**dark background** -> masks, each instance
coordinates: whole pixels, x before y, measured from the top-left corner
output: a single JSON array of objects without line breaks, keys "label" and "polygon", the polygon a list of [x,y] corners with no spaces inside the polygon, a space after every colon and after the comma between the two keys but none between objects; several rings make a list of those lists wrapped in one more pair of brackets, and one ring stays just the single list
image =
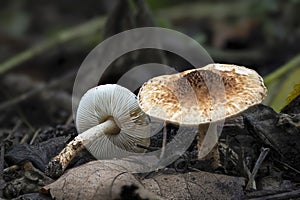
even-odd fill
[{"label": "dark background", "polygon": [[[74,75],[84,59],[91,50],[104,39],[119,32],[132,28],[155,25],[179,31],[197,40],[208,52],[215,62],[236,64],[255,69],[263,76],[269,74],[289,61],[299,53],[300,45],[300,33],[298,13],[300,9],[300,1],[294,0],[281,1],[277,0],[254,0],[200,1],[166,0],[162,1],[148,0],[145,5],[139,1],[101,1],[92,0],[82,1],[67,1],[26,0],[22,1],[14,0],[2,0],[0,11],[0,70],[7,61],[16,61],[15,56],[25,51],[33,52],[36,47],[54,41],[54,45],[45,48],[26,59],[11,65],[10,69],[1,72],[0,108],[1,112],[0,116],[1,128],[13,128],[14,120],[25,118],[35,130],[43,125],[50,125],[64,123],[71,117],[71,99]],[[134,53],[127,55],[128,60],[112,63],[120,68],[109,70],[101,83],[116,82],[125,66],[160,60],[157,56],[160,52],[153,50],[143,50],[138,61],[132,59]],[[57,35],[95,19],[99,17],[104,21],[96,28],[86,27],[86,34],[58,42]],[[189,68],[189,64],[184,59],[164,51],[170,66],[182,66],[181,70]],[[31,94],[39,85],[43,85],[44,89]],[[25,94],[26,98],[22,99],[20,96]],[[52,82],[58,81],[53,87]],[[17,103],[11,102],[16,99]]]}]

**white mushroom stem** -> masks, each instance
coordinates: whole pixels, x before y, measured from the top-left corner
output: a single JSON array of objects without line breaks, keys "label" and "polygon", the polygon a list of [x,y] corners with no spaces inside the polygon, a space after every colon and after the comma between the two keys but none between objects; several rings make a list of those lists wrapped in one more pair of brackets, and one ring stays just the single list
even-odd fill
[{"label": "white mushroom stem", "polygon": [[96,140],[100,136],[104,134],[107,135],[116,135],[120,133],[120,129],[115,121],[113,117],[109,117],[107,120],[100,124],[89,129],[78,135],[75,139],[78,138],[79,141],[82,141],[82,144],[85,146],[91,142],[92,141]]},{"label": "white mushroom stem", "polygon": [[64,171],[70,162],[81,150],[85,148],[86,145],[95,140],[101,135],[103,134],[110,135],[115,135],[119,133],[120,129],[113,118],[109,117],[106,121],[98,125],[91,128],[80,134],[71,141],[57,156],[52,159],[52,162],[56,162],[57,163],[61,166],[61,170]]},{"label": "white mushroom stem", "polygon": [[214,124],[209,125],[210,124],[202,124],[204,125],[199,125],[198,130],[198,134],[197,138],[198,144],[197,142],[198,154],[198,159],[204,161],[208,161],[210,162],[210,166],[214,169],[218,168],[220,165],[220,158],[218,149],[218,145],[217,141],[218,139],[216,127]]}]

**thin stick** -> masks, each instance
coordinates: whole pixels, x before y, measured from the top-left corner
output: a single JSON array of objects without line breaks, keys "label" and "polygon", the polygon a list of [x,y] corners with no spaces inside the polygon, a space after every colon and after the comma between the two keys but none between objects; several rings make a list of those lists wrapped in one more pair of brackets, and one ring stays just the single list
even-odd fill
[{"label": "thin stick", "polygon": [[256,198],[252,198],[248,200],[258,200],[273,199],[279,200],[280,199],[288,199],[293,198],[300,197],[300,190],[295,190],[293,191],[292,191],[276,194],[265,196],[260,197]]},{"label": "thin stick", "polygon": [[257,161],[256,162],[252,172],[249,179],[248,183],[246,187],[246,190],[248,190],[252,189],[253,183],[256,180],[254,180],[259,169],[264,160],[268,153],[270,149],[268,148],[263,148],[262,147],[261,152]]},{"label": "thin stick", "polygon": [[40,129],[36,130],[29,144],[32,145],[37,137],[39,132],[41,129],[39,128]]},{"label": "thin stick", "polygon": [[61,32],[53,38],[49,39],[37,46],[33,47],[18,54],[9,59],[0,65],[0,75],[18,66],[22,63],[54,47],[67,42],[90,34],[97,31],[103,27],[106,18],[102,17],[99,17],[80,25]]},{"label": "thin stick", "polygon": [[229,159],[229,137],[227,134],[226,139],[226,145],[225,152],[224,165],[224,169],[227,174],[227,170]]},{"label": "thin stick", "polygon": [[31,133],[27,132],[22,138],[19,144],[22,144],[26,143],[29,139],[31,135]]},{"label": "thin stick", "polygon": [[23,122],[20,120],[18,120],[13,129],[9,131],[9,134],[6,139],[9,140],[10,140],[15,131],[17,131],[20,126],[21,126]]},{"label": "thin stick", "polygon": [[[244,173],[246,173],[246,174],[248,178],[249,180],[251,176],[251,174],[250,169],[248,167],[245,161],[244,154],[244,148],[242,148],[242,153],[241,157],[242,165]],[[254,179],[251,183],[251,188],[256,189],[256,183]]]},{"label": "thin stick", "polygon": [[35,132],[35,129],[27,119],[23,112],[19,106],[16,106],[16,110],[22,121],[22,123],[23,123],[28,127],[32,134],[33,133]]},{"label": "thin stick", "polygon": [[6,174],[11,173],[15,171],[20,169],[20,166],[18,165],[13,165],[9,167],[4,169],[3,172],[4,173],[8,173]]},{"label": "thin stick", "polygon": [[163,137],[162,146],[161,150],[160,159],[162,159],[165,153],[166,142],[167,138],[167,133],[166,122],[164,122],[163,129]]},{"label": "thin stick", "polygon": [[[243,158],[243,168],[246,173],[249,179],[251,177],[251,173],[249,169],[246,164],[245,160]],[[254,188],[256,187],[255,180],[252,185],[253,185],[253,189]]]},{"label": "thin stick", "polygon": [[70,126],[71,122],[72,124],[73,118],[73,114],[70,114],[70,115],[67,120],[65,124],[65,126],[68,126],[66,127]]},{"label": "thin stick", "polygon": [[274,161],[275,161],[279,163],[292,170],[299,174],[300,174],[300,171],[285,163],[275,159]]}]

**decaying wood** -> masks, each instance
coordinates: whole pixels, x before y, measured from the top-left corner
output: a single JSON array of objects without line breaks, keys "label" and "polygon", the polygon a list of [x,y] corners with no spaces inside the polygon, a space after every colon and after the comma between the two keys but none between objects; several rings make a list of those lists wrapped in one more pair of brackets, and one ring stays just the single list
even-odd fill
[{"label": "decaying wood", "polygon": [[247,124],[248,129],[252,134],[257,136],[266,145],[268,145],[280,155],[280,159],[298,170],[300,169],[300,145],[298,145],[300,140],[300,130],[294,126],[288,123],[284,124],[278,124],[279,119],[282,114],[277,113],[269,107],[262,105],[257,105],[247,110],[243,115],[244,119],[244,123]]}]

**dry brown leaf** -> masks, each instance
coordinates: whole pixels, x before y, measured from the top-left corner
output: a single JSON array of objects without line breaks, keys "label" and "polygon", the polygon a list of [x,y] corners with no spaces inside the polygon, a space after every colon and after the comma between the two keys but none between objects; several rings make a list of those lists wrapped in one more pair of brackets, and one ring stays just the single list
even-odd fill
[{"label": "dry brown leaf", "polygon": [[183,174],[158,174],[151,178],[141,180],[133,174],[126,172],[126,166],[133,165],[137,166],[139,165],[124,161],[124,165],[120,165],[120,161],[104,161],[98,160],[86,164],[68,171],[60,178],[55,182],[43,188],[43,191],[49,192],[53,198],[60,199],[121,199],[125,196],[130,199],[137,199],[137,197],[141,199],[236,199],[240,198],[243,194],[243,187],[245,183],[243,178],[208,173],[206,172],[194,172]]},{"label": "dry brown leaf", "polygon": [[132,163],[126,161],[122,162],[113,160],[108,161],[98,160],[86,164],[69,170],[55,182],[42,188],[42,192],[50,192],[51,196],[56,199],[83,199],[87,200],[98,199],[104,200],[121,199],[121,196],[127,195],[131,198],[140,197],[140,199],[163,199],[145,190],[136,177],[132,174],[127,172],[126,167],[134,167]]},{"label": "dry brown leaf", "polygon": [[243,187],[245,183],[244,178],[222,175],[205,172],[189,172],[191,173],[179,174],[166,174],[158,175],[150,179],[146,179],[142,180],[144,187],[149,190],[158,194],[164,198],[169,199],[186,199],[190,200],[205,199],[240,199],[243,195]]}]

